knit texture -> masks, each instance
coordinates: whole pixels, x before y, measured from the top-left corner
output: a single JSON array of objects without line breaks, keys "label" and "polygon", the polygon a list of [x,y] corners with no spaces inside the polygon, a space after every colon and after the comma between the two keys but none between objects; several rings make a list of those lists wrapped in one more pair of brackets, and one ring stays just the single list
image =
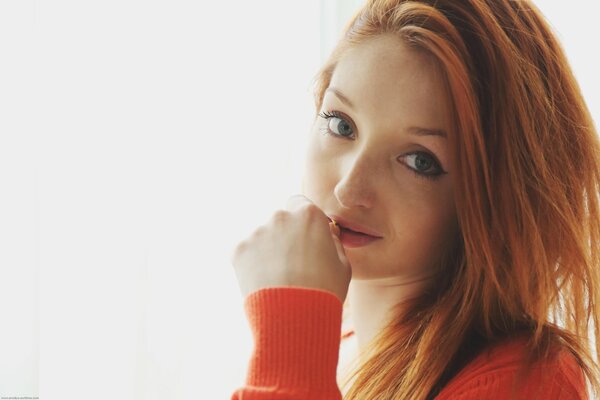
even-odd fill
[{"label": "knit texture", "polygon": [[[254,339],[254,347],[248,366],[245,384],[233,392],[230,400],[342,400],[342,394],[337,384],[336,374],[342,337],[349,336],[349,332],[342,333],[342,302],[332,292],[311,288],[282,286],[264,288],[251,293],[244,299],[244,308]],[[525,377],[520,369],[525,339],[518,338],[485,350],[459,372],[436,396],[436,400],[509,400],[515,377],[523,378],[522,384],[517,390],[517,399],[539,400],[588,400],[583,372],[573,356],[564,349],[553,360],[534,365]]]}]

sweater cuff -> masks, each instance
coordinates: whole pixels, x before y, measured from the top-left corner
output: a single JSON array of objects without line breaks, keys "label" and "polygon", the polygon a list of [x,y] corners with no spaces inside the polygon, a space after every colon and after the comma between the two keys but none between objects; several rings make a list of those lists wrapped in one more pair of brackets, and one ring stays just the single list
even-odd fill
[{"label": "sweater cuff", "polygon": [[244,301],[244,307],[254,339],[254,347],[248,370],[246,385],[262,387],[266,386],[284,389],[296,388],[308,392],[338,392],[336,375],[341,337],[341,330],[343,305],[339,298],[331,292],[319,289],[286,286],[263,288],[249,294]]}]

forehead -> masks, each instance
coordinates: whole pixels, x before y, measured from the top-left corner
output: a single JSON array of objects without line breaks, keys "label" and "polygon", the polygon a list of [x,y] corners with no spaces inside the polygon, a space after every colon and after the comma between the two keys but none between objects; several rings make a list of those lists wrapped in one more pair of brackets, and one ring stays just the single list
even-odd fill
[{"label": "forehead", "polygon": [[[357,112],[380,119],[384,116],[391,128],[413,125],[441,129],[446,127],[448,105],[441,71],[430,55],[409,47],[400,38],[389,35],[381,35],[346,51],[339,61],[333,73],[330,85],[342,91],[358,108]],[[333,93],[327,92],[326,97],[335,97]]]}]

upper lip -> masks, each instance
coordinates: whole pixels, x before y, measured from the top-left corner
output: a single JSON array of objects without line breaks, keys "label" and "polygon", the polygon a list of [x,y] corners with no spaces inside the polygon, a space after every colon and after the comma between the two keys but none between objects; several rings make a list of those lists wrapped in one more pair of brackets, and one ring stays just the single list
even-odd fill
[{"label": "upper lip", "polygon": [[378,232],[364,225],[353,222],[348,219],[338,216],[339,215],[330,214],[329,219],[335,220],[337,224],[338,224],[344,228],[347,228],[351,230],[369,235],[375,237],[382,237]]}]

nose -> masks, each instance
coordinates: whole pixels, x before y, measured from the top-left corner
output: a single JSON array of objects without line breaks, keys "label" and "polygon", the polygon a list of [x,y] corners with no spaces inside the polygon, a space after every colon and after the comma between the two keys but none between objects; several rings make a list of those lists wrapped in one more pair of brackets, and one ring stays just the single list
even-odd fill
[{"label": "nose", "polygon": [[375,186],[377,179],[377,169],[375,163],[364,157],[356,159],[346,170],[341,172],[341,178],[335,187],[334,194],[341,205],[347,208],[361,207],[372,208],[375,197]]}]

